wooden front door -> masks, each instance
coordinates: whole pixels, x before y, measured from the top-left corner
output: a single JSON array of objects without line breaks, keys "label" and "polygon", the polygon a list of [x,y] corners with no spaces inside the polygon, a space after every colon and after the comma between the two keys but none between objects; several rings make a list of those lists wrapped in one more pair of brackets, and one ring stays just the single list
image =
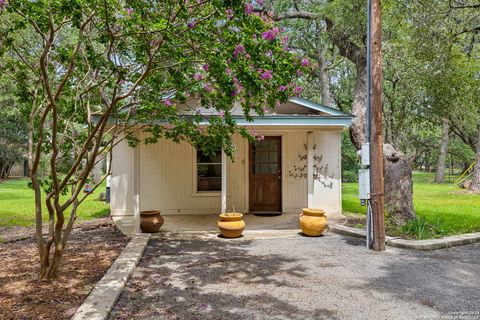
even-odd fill
[{"label": "wooden front door", "polygon": [[282,197],[281,190],[281,137],[270,136],[272,137],[267,137],[262,141],[257,141],[250,144],[249,157],[249,208],[250,212],[282,212],[281,201]]}]

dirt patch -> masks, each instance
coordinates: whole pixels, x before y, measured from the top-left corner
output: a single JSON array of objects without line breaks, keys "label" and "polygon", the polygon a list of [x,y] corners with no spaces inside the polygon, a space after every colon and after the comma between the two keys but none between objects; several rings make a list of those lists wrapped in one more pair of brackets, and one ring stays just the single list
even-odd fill
[{"label": "dirt patch", "polygon": [[351,213],[344,213],[345,217],[346,217],[346,221],[344,225],[351,227],[360,228],[364,228],[366,224],[366,215]]},{"label": "dirt patch", "polygon": [[[35,233],[35,226],[30,226],[26,227],[22,226],[2,227],[0,225],[0,243],[5,243],[9,242],[22,240],[34,237]],[[110,217],[106,218],[101,218],[88,221],[80,221],[73,229],[83,229],[91,227],[95,228],[101,225],[106,225],[110,223],[111,219]],[[44,235],[48,234],[48,225],[44,223],[43,228],[43,233]]]},{"label": "dirt patch", "polygon": [[111,222],[105,219],[100,219],[81,224],[73,231],[57,278],[51,282],[38,281],[37,274],[39,269],[37,249],[33,238],[0,244],[0,260],[2,264],[0,271],[0,319],[67,319],[71,317],[93,287],[100,279],[128,242],[128,237],[124,236]]}]

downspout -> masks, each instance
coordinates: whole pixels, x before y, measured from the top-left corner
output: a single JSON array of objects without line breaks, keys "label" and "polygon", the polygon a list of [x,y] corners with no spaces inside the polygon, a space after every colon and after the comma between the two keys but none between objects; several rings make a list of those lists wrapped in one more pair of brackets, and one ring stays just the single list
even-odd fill
[{"label": "downspout", "polygon": [[314,206],[314,179],[313,164],[314,158],[313,160],[314,155],[313,154],[314,150],[313,149],[313,133],[314,132],[311,131],[307,132],[307,207],[309,208],[313,208]]},{"label": "downspout", "polygon": [[134,175],[133,188],[134,197],[133,200],[134,222],[133,226],[134,230],[133,229],[134,234],[140,233],[140,144],[133,149],[134,154],[133,163],[133,171]]},{"label": "downspout", "polygon": [[221,213],[226,213],[227,205],[227,157],[225,153],[222,148],[221,155]]}]

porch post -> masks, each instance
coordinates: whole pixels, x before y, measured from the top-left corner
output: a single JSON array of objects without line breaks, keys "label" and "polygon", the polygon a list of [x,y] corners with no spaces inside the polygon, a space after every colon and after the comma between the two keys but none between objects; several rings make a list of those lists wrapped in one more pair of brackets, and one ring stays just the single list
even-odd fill
[{"label": "porch post", "polygon": [[134,148],[133,167],[133,177],[134,175],[133,182],[133,209],[134,213],[133,232],[136,233],[140,233],[140,145],[138,145]]},{"label": "porch post", "polygon": [[307,207],[310,208],[314,207],[313,203],[314,201],[314,180],[313,182],[314,174],[314,149],[313,132],[307,132],[307,195],[308,193],[307,200]]},{"label": "porch post", "polygon": [[225,213],[226,212],[227,204],[227,158],[225,153],[222,148],[221,157],[221,213]]}]

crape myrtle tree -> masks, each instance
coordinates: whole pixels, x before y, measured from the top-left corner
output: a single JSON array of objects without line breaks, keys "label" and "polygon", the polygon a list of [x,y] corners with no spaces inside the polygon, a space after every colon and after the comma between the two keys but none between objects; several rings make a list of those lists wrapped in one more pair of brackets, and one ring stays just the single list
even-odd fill
[{"label": "crape myrtle tree", "polygon": [[[231,157],[235,151],[231,138],[236,131],[249,140],[256,137],[244,127],[238,127],[230,113],[235,102],[241,105],[248,120],[253,112],[261,114],[303,90],[293,80],[298,69],[302,69],[301,60],[291,53],[279,30],[268,15],[255,13],[251,4],[243,1],[141,1],[82,0],[72,1],[51,0],[47,1],[10,0],[1,2],[0,25],[1,68],[20,86],[29,124],[29,149],[28,156],[32,187],[35,194],[36,235],[40,261],[40,279],[55,277],[75,219],[77,208],[86,198],[82,191],[92,169],[120,140],[127,139],[131,145],[154,142],[161,138],[187,142],[209,154],[220,147]],[[207,118],[183,107],[189,99],[198,99],[203,106],[217,110],[216,115]],[[42,153],[48,154],[50,175],[43,180],[37,174]],[[43,203],[46,208],[49,232],[45,239],[42,235]],[[209,126],[199,126],[202,121],[209,121]]]}]

